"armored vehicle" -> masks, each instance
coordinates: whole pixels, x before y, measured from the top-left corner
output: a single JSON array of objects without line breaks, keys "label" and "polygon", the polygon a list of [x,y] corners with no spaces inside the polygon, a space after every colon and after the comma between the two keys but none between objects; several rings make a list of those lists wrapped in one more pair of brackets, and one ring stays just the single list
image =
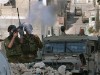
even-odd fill
[{"label": "armored vehicle", "polygon": [[90,64],[88,59],[89,59],[91,54],[95,51],[96,51],[97,46],[96,48],[97,40],[98,40],[97,37],[92,37],[84,35],[69,35],[63,34],[65,35],[55,36],[46,37],[43,39],[44,43],[43,56],[43,61],[46,65],[51,66],[55,68],[57,68],[61,65],[66,65],[66,70],[68,70],[72,72],[74,74],[72,75],[76,74],[80,74],[81,75],[81,73],[85,73],[83,74],[87,75],[89,68],[89,64]]}]

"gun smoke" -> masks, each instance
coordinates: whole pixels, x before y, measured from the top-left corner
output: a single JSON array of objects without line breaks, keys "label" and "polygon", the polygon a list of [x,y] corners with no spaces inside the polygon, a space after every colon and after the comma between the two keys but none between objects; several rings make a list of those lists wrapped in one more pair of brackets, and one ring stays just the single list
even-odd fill
[{"label": "gun smoke", "polygon": [[50,26],[54,26],[55,22],[56,24],[57,18],[57,14],[59,14],[62,10],[64,8],[64,4],[67,2],[64,0],[57,0],[57,3],[51,2],[47,5],[48,6],[43,5],[42,1],[40,1],[30,2],[29,12],[27,17],[26,22],[30,23],[33,27],[33,31],[34,30],[34,26],[38,26],[36,25],[42,26],[42,29],[41,27],[43,35],[45,34],[45,30],[47,33],[47,28],[46,27]]},{"label": "gun smoke", "polygon": [[31,24],[33,25],[37,22],[39,23],[37,24],[44,25],[54,25],[54,24],[56,20],[56,10],[54,9],[56,9],[54,5],[52,5],[44,6],[42,2],[40,1],[36,2],[34,4],[34,2],[30,4],[30,8],[27,21]]}]

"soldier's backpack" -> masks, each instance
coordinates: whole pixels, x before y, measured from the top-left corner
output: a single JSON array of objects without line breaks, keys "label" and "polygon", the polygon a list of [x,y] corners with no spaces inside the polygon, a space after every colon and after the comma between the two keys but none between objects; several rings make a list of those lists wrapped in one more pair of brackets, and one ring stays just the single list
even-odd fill
[{"label": "soldier's backpack", "polygon": [[31,34],[29,36],[25,35],[24,34],[23,43],[21,46],[23,54],[27,54],[25,55],[30,54],[34,54],[32,53],[36,54],[36,53],[38,49],[38,48],[42,48],[42,44],[38,36]]}]

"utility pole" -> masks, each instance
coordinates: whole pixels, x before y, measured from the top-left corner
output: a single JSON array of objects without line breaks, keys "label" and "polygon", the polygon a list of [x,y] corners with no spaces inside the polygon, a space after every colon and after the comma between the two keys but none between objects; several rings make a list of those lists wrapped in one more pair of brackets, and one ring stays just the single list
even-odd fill
[{"label": "utility pole", "polygon": [[96,5],[96,0],[93,0],[93,4],[95,8]]},{"label": "utility pole", "polygon": [[[97,37],[99,34],[100,27],[99,14],[99,10],[100,0],[97,0],[98,6],[97,4],[97,8],[96,11],[97,9],[96,18],[96,32],[98,33]],[[97,58],[96,65],[96,75],[99,75],[99,68],[100,70],[99,65],[99,60],[100,56],[99,58],[100,53],[98,49],[97,52],[97,56],[96,60]]]},{"label": "utility pole", "polygon": [[30,4],[31,0],[29,0],[29,13],[30,11]]},{"label": "utility pole", "polygon": [[31,0],[29,0],[29,18],[30,20],[31,9],[30,4],[31,6]]},{"label": "utility pole", "polygon": [[97,34],[99,31],[100,26],[99,25],[99,2],[96,8],[96,12],[97,10],[96,15],[96,19],[95,23],[96,25],[95,26]]}]

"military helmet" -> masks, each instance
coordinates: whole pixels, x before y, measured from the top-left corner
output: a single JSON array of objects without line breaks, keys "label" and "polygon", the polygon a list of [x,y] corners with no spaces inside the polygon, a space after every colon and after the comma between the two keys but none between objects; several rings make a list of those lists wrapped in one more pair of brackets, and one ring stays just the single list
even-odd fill
[{"label": "military helmet", "polygon": [[8,32],[12,32],[11,31],[16,29],[16,26],[14,25],[10,25],[8,28]]}]

